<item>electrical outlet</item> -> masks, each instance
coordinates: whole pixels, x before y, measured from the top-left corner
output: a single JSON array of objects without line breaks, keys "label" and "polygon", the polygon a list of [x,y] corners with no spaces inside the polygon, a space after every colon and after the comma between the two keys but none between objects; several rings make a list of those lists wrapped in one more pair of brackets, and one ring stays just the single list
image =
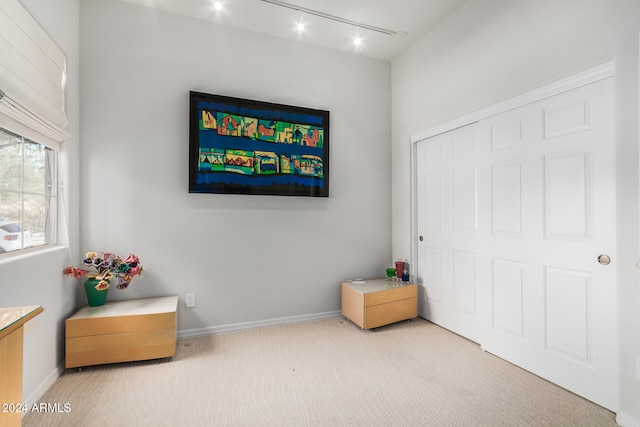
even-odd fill
[{"label": "electrical outlet", "polygon": [[195,297],[195,293],[187,293],[185,299],[186,307],[190,308],[195,307],[196,303]]}]

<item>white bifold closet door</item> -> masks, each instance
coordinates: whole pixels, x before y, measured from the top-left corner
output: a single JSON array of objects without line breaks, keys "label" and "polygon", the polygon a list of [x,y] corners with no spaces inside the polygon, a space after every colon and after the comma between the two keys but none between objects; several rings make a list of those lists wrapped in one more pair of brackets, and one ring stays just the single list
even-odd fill
[{"label": "white bifold closet door", "polygon": [[601,80],[482,120],[417,143],[416,172],[417,230],[420,237],[417,246],[417,276],[423,290],[419,315],[480,344],[482,348],[614,411],[618,409],[617,311],[616,270],[615,163],[613,77]]}]

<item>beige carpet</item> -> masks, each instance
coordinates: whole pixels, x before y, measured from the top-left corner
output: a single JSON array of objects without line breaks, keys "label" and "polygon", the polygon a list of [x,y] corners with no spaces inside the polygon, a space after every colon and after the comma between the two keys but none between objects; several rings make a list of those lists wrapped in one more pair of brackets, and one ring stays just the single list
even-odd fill
[{"label": "beige carpet", "polygon": [[615,426],[615,414],[481,350],[477,345],[422,319],[416,319],[365,332],[341,317],[324,320],[178,340],[177,356],[170,360],[117,364],[66,371],[39,401],[49,403],[70,404],[69,413],[30,413],[22,420],[24,426],[386,426]]}]

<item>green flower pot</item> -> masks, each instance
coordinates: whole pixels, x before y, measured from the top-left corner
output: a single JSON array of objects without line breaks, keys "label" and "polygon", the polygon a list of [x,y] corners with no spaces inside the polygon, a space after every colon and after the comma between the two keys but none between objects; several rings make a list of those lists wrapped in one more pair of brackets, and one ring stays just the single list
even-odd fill
[{"label": "green flower pot", "polygon": [[84,282],[84,286],[88,301],[88,305],[92,307],[105,305],[104,304],[106,300],[107,294],[108,289],[100,291],[95,289],[95,287],[100,281],[94,278],[89,278]]}]

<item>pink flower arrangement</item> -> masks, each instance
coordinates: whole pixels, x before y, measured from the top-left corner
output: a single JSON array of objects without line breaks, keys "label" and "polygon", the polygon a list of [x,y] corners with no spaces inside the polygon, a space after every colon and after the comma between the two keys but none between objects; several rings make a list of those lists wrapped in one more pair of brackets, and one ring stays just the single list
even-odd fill
[{"label": "pink flower arrangement", "polygon": [[63,270],[63,274],[78,279],[86,275],[89,278],[94,278],[99,281],[95,288],[99,291],[109,289],[111,279],[117,278],[118,282],[116,286],[119,289],[126,289],[136,275],[141,275],[143,270],[138,257],[132,253],[124,260],[117,255],[105,252],[100,256],[95,252],[88,252],[83,261],[83,266],[88,269],[76,268],[72,266],[68,266]]}]

